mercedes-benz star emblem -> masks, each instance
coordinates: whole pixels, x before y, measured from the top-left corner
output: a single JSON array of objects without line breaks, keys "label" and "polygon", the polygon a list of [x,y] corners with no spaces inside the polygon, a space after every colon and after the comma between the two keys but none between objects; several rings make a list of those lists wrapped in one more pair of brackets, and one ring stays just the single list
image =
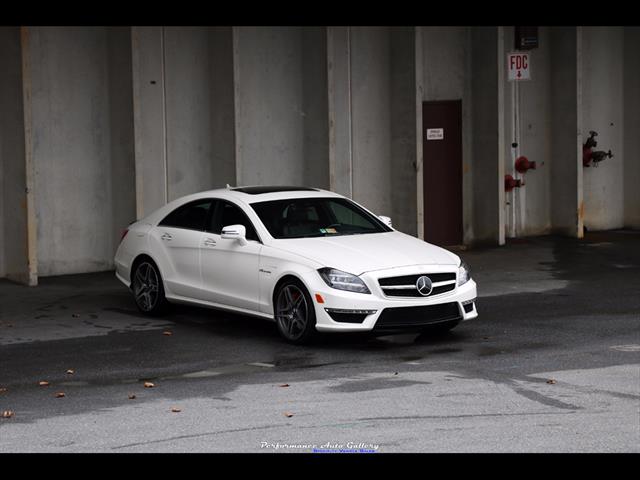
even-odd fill
[{"label": "mercedes-benz star emblem", "polygon": [[431,293],[432,289],[432,282],[430,278],[426,276],[420,276],[416,282],[416,287],[419,293],[423,296],[427,296]]}]

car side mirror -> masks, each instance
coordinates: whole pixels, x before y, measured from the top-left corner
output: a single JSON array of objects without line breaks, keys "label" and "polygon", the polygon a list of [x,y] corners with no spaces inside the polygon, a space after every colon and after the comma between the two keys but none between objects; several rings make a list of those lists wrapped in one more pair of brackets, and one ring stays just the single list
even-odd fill
[{"label": "car side mirror", "polygon": [[381,215],[377,217],[388,226],[392,228],[393,228],[391,218],[387,216],[383,216]]},{"label": "car side mirror", "polygon": [[221,234],[221,238],[223,239],[238,240],[241,245],[247,245],[246,234],[246,230],[245,226],[238,224],[232,225],[223,227]]}]

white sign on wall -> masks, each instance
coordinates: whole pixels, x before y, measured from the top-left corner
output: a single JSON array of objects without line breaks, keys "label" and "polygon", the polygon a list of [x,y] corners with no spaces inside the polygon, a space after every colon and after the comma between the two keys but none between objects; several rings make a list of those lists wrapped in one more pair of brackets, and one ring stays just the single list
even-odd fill
[{"label": "white sign on wall", "polygon": [[513,81],[530,80],[530,57],[529,53],[519,52],[508,53],[507,60],[508,80]]},{"label": "white sign on wall", "polygon": [[428,129],[427,130],[427,140],[442,140],[444,137],[444,129],[442,128],[430,128]]}]

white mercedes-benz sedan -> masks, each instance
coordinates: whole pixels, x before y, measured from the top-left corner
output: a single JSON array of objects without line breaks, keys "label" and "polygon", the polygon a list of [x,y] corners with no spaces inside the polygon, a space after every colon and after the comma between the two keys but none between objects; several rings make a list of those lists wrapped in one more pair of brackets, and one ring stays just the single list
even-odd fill
[{"label": "white mercedes-benz sedan", "polygon": [[115,257],[116,277],[131,289],[138,308],[146,314],[157,315],[164,310],[168,302],[186,303],[228,310],[274,320],[281,335],[290,343],[308,342],[316,332],[349,332],[372,331],[376,334],[450,329],[462,321],[476,318],[476,283],[471,278],[469,268],[456,254],[393,229],[390,218],[376,215],[349,199],[335,193],[314,188],[269,186],[218,189],[189,195],[173,201],[125,229]]}]

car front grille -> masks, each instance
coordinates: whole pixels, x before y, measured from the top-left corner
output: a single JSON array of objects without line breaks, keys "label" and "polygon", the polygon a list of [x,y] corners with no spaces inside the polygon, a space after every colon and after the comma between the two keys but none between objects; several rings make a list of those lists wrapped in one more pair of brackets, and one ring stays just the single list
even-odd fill
[{"label": "car front grille", "polygon": [[435,305],[407,307],[392,307],[384,309],[374,327],[374,331],[386,331],[418,329],[433,324],[448,321],[462,320],[457,301]]},{"label": "car front grille", "polygon": [[[456,275],[453,271],[446,273],[432,273],[416,274],[392,277],[380,278],[378,282],[384,294],[389,297],[430,297],[454,290],[456,286]],[[416,285],[417,279],[422,276],[429,277],[433,285],[432,292],[428,295],[423,295],[417,290]]]}]

